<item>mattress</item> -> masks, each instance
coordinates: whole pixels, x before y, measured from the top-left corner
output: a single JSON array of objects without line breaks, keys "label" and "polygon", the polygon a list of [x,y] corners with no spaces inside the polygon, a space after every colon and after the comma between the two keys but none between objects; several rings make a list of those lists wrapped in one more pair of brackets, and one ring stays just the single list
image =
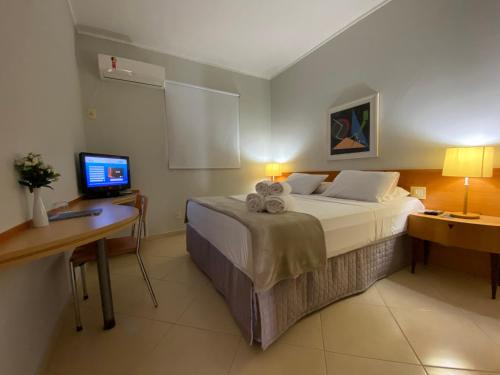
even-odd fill
[{"label": "mattress", "polygon": [[[315,216],[320,221],[325,234],[325,239],[328,258],[334,257],[352,250],[366,246],[405,232],[408,214],[424,211],[424,206],[417,198],[405,197],[382,203],[366,202],[332,198],[315,195],[292,195],[295,202],[294,211],[305,213]],[[252,279],[253,267],[251,254],[252,248],[251,236],[247,228],[237,220],[193,202],[189,202],[187,209],[187,217],[190,225],[200,234],[220,251],[240,270]],[[244,201],[246,196],[241,195],[232,197]]]}]

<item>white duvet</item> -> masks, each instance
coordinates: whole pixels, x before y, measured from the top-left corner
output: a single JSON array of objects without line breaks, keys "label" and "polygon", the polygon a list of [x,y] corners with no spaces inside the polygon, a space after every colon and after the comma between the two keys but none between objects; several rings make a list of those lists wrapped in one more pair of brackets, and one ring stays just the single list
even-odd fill
[{"label": "white duvet", "polygon": [[[424,211],[424,206],[418,199],[410,197],[401,198],[382,203],[364,202],[325,197],[317,195],[294,195],[294,211],[306,213],[314,216],[319,219],[324,230],[328,258],[371,244],[406,231],[407,220],[408,214]],[[247,228],[237,220],[190,201],[187,208],[187,215],[190,225],[206,239],[216,247],[238,268],[252,279],[251,237]],[[246,196],[242,195],[234,198],[244,201]]]}]

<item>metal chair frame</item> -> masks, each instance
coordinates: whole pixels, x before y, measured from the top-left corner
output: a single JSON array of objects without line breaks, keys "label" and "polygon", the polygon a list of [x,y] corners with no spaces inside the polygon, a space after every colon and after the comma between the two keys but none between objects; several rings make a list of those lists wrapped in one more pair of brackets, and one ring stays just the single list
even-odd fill
[{"label": "metal chair frame", "polygon": [[[142,238],[146,236],[145,214],[147,209],[147,198],[142,195],[138,195],[136,199],[136,206],[139,210],[139,217],[136,224],[132,226],[131,236],[136,238],[135,254],[143,277],[155,308],[158,307],[158,302],[148,275],[140,250],[141,248]],[[88,300],[88,295],[86,277],[86,263],[79,264],[75,264],[72,256],[69,262],[70,269],[71,283],[73,297],[76,327],[77,332],[83,329],[79,305],[78,290],[76,272],[76,268],[79,268],[80,276],[82,284],[83,300]],[[77,252],[78,248],[74,251]]]}]

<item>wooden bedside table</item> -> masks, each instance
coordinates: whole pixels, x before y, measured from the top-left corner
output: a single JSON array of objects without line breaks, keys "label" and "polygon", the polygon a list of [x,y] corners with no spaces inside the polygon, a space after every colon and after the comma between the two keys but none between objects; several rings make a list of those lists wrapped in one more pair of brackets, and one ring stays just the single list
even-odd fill
[{"label": "wooden bedside table", "polygon": [[[447,217],[446,214],[440,216],[436,216],[421,214],[413,214],[409,216],[408,229],[408,234],[415,239],[419,239],[424,241],[424,264],[427,264],[430,246],[430,242],[434,242],[446,246],[457,247],[490,253],[491,271],[491,285],[492,299],[496,299],[496,292],[500,277],[500,217],[492,216],[483,216],[479,219],[463,219]],[[414,240],[412,255],[412,273],[414,273],[416,264],[417,245]]]}]

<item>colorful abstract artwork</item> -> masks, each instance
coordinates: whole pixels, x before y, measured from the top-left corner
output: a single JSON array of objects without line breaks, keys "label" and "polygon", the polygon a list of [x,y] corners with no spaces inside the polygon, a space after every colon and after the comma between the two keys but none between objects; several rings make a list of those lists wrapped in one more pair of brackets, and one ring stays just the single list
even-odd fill
[{"label": "colorful abstract artwork", "polygon": [[378,113],[378,94],[365,98],[340,106],[331,109],[329,116],[329,160],[378,156],[377,148],[378,142],[378,133],[377,129],[378,125],[377,117]]}]

